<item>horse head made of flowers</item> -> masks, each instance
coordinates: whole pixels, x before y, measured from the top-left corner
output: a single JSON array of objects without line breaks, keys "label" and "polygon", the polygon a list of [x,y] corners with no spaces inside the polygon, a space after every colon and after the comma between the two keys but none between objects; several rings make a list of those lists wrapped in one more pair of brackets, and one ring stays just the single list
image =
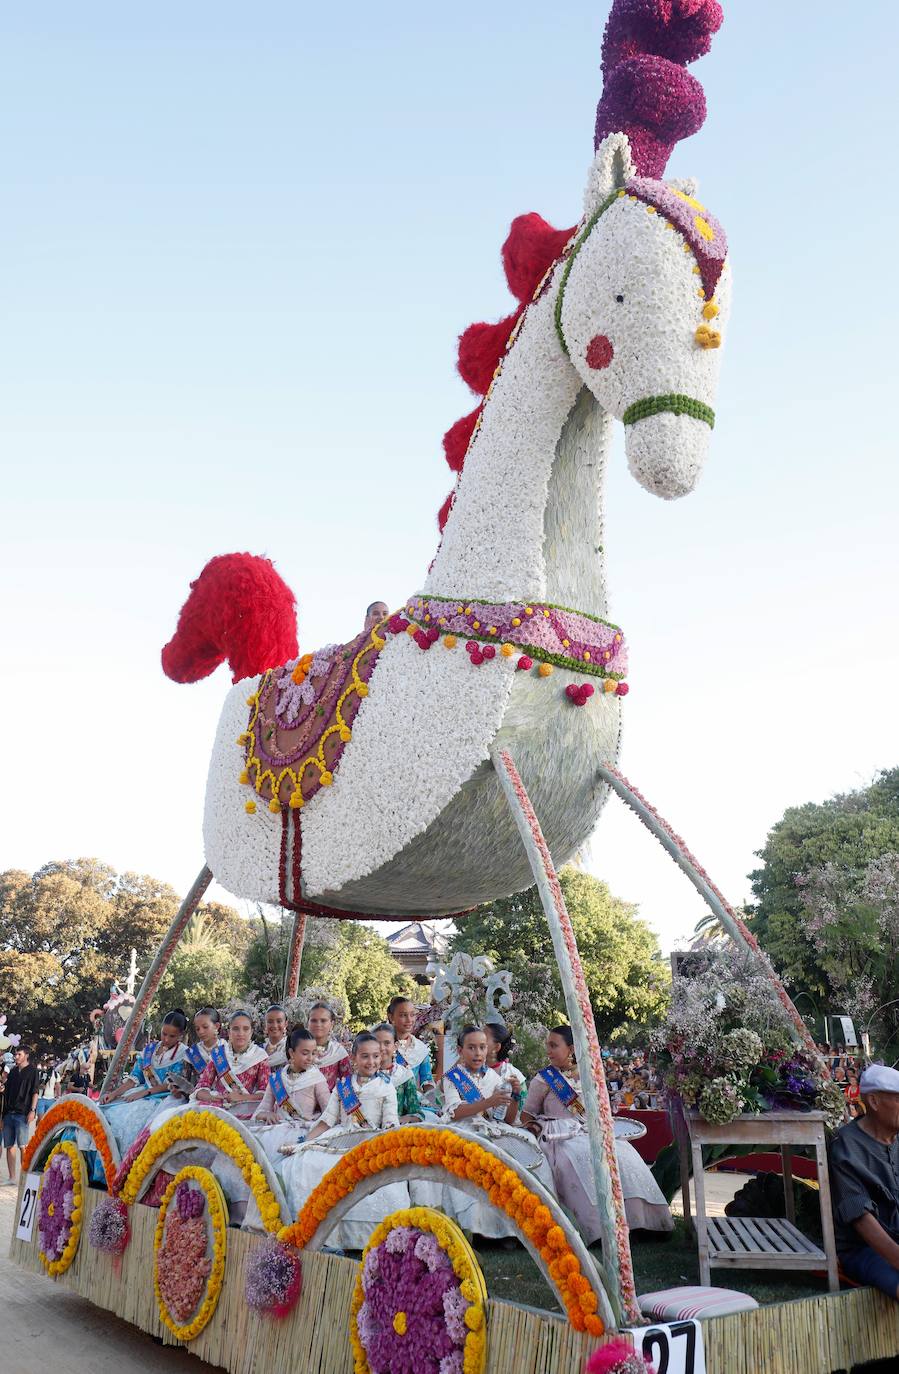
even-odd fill
[{"label": "horse head made of flowers", "polygon": [[[696,197],[695,182],[660,179],[675,142],[698,130],[706,114],[702,88],[683,64],[706,52],[722,18],[717,0],[670,0],[664,5],[641,0],[618,0],[610,17],[603,48],[604,90],[597,111],[595,157],[588,177],[584,217],[565,264],[555,302],[556,329],[562,349],[602,407],[624,423],[629,469],[645,489],[667,499],[691,492],[703,466],[713,422],[721,343],[728,313],[731,287],[726,237],[719,222]],[[679,10],[678,23],[663,11]]]}]

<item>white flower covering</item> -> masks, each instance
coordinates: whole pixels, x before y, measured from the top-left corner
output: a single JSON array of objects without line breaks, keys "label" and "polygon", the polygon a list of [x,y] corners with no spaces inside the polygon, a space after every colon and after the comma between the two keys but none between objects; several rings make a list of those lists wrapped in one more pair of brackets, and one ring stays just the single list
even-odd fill
[{"label": "white flower covering", "polygon": [[249,715],[247,699],[257,688],[260,679],[250,678],[237,683],[226,697],[215,741],[208,775],[204,816],[204,838],[206,862],[218,881],[235,896],[277,904],[280,899],[278,888],[279,861],[282,823],[279,815],[272,814],[264,801],[258,799],[256,812],[250,816],[245,809],[246,802],[255,796],[253,789],[237,782],[245,760],[243,746],[237,744],[238,737],[246,728]]},{"label": "white flower covering", "polygon": [[553,321],[554,291],[549,291],[530,309],[515,346],[507,356],[486,407],[480,431],[468,453],[452,511],[444,531],[442,542],[423,589],[427,593],[502,601],[523,598],[544,599],[543,522],[550,471],[559,435],[582,384],[560,348]]},{"label": "white flower covering", "polygon": [[363,877],[392,858],[438,816],[487,755],[504,715],[516,659],[498,656],[475,669],[461,645],[447,651],[440,642],[424,652],[404,633],[389,640],[379,659],[332,787],[320,791],[302,813],[304,882],[309,896],[336,890],[349,881]]}]

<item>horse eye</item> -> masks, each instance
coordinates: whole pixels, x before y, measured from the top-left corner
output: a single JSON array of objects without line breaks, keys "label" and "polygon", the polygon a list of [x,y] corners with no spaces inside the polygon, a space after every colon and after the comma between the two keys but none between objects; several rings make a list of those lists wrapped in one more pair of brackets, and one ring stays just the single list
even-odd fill
[{"label": "horse eye", "polygon": [[624,303],[624,298],[623,294],[618,294],[615,298],[617,303]]}]

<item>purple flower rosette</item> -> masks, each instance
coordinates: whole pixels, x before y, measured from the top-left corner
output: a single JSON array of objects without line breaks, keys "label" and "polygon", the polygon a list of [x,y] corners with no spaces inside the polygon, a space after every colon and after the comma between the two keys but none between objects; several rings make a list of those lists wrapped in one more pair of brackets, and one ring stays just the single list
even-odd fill
[{"label": "purple flower rosette", "polygon": [[38,1230],[43,1251],[49,1262],[57,1261],[64,1252],[71,1230],[71,1218],[74,1207],[74,1182],[71,1162],[66,1154],[62,1152],[53,1157],[45,1174],[41,1188],[38,1221]]},{"label": "purple flower rosette", "polygon": [[357,1316],[357,1329],[372,1374],[462,1374],[464,1347],[468,1332],[464,1316],[470,1304],[461,1293],[459,1280],[449,1259],[433,1235],[408,1227],[398,1227],[377,1247],[367,1255],[363,1265],[362,1282],[364,1298]]}]

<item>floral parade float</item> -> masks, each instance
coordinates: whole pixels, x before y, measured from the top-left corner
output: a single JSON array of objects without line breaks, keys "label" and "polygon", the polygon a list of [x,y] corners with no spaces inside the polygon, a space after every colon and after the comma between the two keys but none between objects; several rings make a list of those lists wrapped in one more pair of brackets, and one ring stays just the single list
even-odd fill
[{"label": "floral parade float", "polygon": [[[691,181],[663,179],[671,149],[703,124],[706,101],[688,65],[708,52],[723,15],[717,0],[613,0],[602,48],[603,84],[582,212],[573,228],[555,229],[534,213],[517,218],[502,251],[515,309],[501,322],[472,324],[459,339],[459,370],[479,401],[443,438],[455,484],[439,515],[440,545],[423,581],[401,606],[347,642],[299,654],[294,596],[269,561],[244,552],[212,559],[194,583],[162,662],[173,681],[198,681],[227,660],[234,684],[224,704],[209,770],[204,821],[205,863],[147,972],[106,1074],[106,1091],[118,1083],[174,948],[213,877],[236,896],[278,904],[295,915],[284,997],[294,997],[308,918],[462,917],[473,906],[537,884],[546,914],[578,1057],[602,1234],[602,1259],[588,1249],[560,1203],[500,1145],[439,1127],[400,1126],[348,1149],[292,1217],[274,1169],[245,1125],[218,1108],[188,1109],[141,1133],[122,1159],[102,1112],[84,1098],[62,1098],[45,1114],[26,1152],[25,1167],[42,1178],[37,1235],[12,1240],[13,1259],[236,1374],[294,1366],[319,1373],[566,1374],[641,1366],[627,1330],[645,1323],[635,1289],[608,1095],[586,985],[556,870],[587,840],[611,791],[629,805],[690,879],[740,950],[758,955],[752,936],[681,840],[616,768],[628,683],[625,633],[608,618],[602,550],[603,476],[615,419],[623,424],[628,468],[646,491],[668,500],[688,494],[699,478],[715,423],[714,398],[732,287],[725,232]],[[425,1178],[473,1194],[505,1214],[554,1295],[559,1312],[535,1311],[490,1296],[468,1241],[439,1211],[416,1207],[390,1216],[373,1232],[361,1264],[325,1251],[328,1237],[349,1209],[388,1181]],[[832,1369],[896,1349],[887,1315],[869,1302],[854,1320],[785,1312],[766,1327],[763,1308],[708,1323],[704,1353],[711,1374]],[[224,1158],[241,1173],[259,1217],[256,1230],[232,1228],[212,1171],[178,1163],[186,1148]],[[795,1064],[813,1052],[806,1029],[771,969],[758,963],[782,1013]],[[725,1047],[748,1093],[756,1063],[751,1030]],[[91,1150],[106,1190],[86,1186],[83,1150]],[[727,1111],[730,1089],[709,1096],[711,1110]]]}]

